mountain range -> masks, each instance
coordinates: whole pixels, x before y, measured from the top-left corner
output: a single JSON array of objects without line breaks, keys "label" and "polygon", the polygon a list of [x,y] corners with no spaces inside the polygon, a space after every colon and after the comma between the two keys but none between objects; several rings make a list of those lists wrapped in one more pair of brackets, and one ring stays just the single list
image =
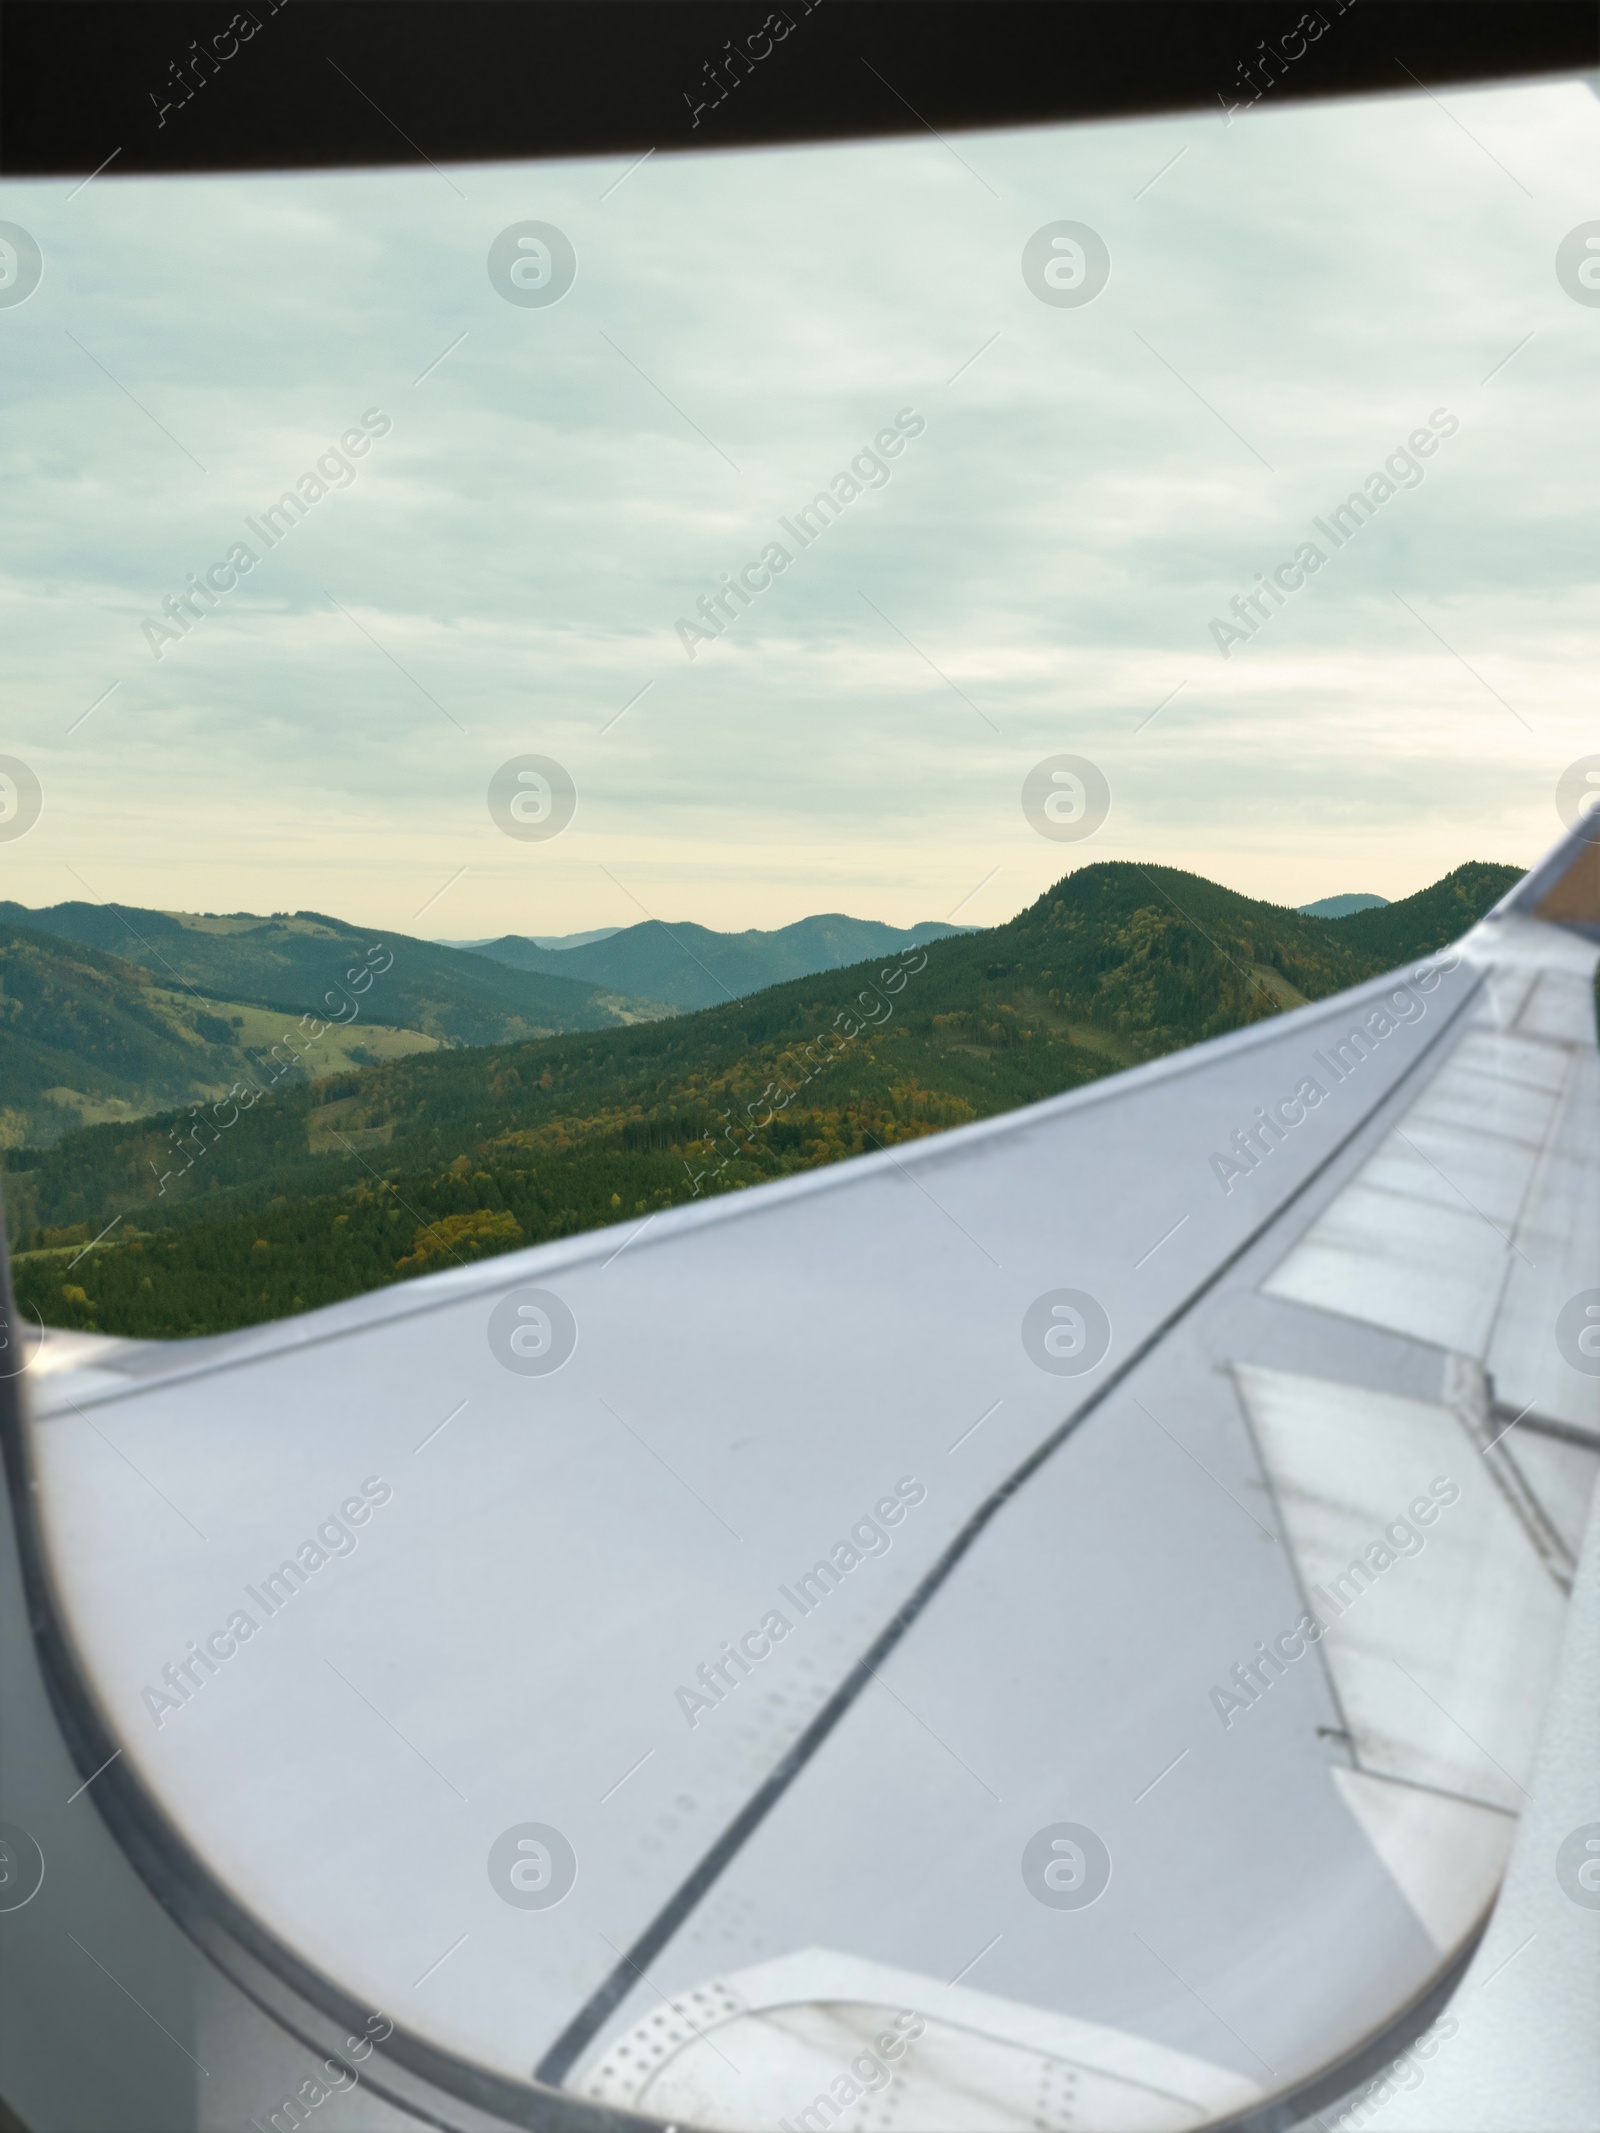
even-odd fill
[{"label": "mountain range", "polygon": [[475,953],[513,968],[581,978],[622,995],[644,996],[682,1010],[714,1006],[799,976],[850,965],[970,930],[936,922],[922,922],[907,930],[834,913],[807,918],[775,931],[716,932],[691,922],[664,923],[652,920],[603,935],[573,936],[571,946],[544,945],[532,937],[509,935],[473,946]]},{"label": "mountain range", "polygon": [[0,1141],[40,1141],[99,1118],[135,1115],[186,1099],[214,1095],[252,1073],[252,1057],[293,1040],[300,1051],[319,1024],[336,1033],[318,1039],[303,1075],[394,1056],[397,1051],[499,1043],[577,1029],[608,1027],[671,1011],[659,1003],[627,1000],[577,974],[522,972],[479,956],[314,913],[201,915],[72,901],[40,910],[0,902]]},{"label": "mountain range", "polygon": [[1336,920],[1304,916],[1171,869],[1111,861],[1079,869],[1004,926],[908,946],[890,957],[806,975],[697,1013],[504,1045],[444,1049],[281,1086],[253,1102],[84,1128],[48,1148],[9,1148],[5,1183],[19,1300],[49,1324],[148,1336],[186,1336],[267,1320],[473,1258],[610,1224],[992,1115],[1317,998],[1431,952],[1459,936],[1519,878],[1519,869],[1469,863],[1412,897]]},{"label": "mountain range", "polygon": [[567,936],[565,947],[515,936],[474,944],[433,942],[357,926],[321,913],[193,914],[71,901],[41,910],[0,902],[0,1145],[44,1144],[81,1125],[137,1117],[259,1077],[256,1061],[287,1041],[302,1053],[308,1035],[327,1025],[293,1075],[304,1079],[442,1046],[497,1044],[569,1031],[620,1026],[739,996],[786,979],[958,931],[930,924],[906,930],[836,915],[807,919],[773,933],[718,934],[700,926],[651,924]]}]

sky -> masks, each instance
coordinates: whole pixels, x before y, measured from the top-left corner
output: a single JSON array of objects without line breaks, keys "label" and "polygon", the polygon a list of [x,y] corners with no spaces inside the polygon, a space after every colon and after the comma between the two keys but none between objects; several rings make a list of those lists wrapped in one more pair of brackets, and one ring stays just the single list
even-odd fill
[{"label": "sky", "polygon": [[[0,303],[4,489],[0,591],[7,655],[0,752],[37,778],[43,811],[23,836],[0,830],[0,895],[37,906],[77,897],[213,912],[309,909],[432,937],[567,932],[662,917],[736,931],[832,910],[895,922],[1001,923],[1075,866],[1113,858],[1170,864],[1285,904],[1352,890],[1401,897],[1469,858],[1529,864],[1558,836],[1557,779],[1597,746],[1597,446],[1591,394],[1600,312],[1557,279],[1557,247],[1599,209],[1600,100],[1580,81],[1169,117],[808,148],[287,176],[0,183],[0,215],[37,241],[43,276],[24,302]],[[1040,835],[1021,798],[1030,771],[1055,754],[1088,759],[1110,792],[1104,823],[1075,842]],[[559,764],[577,804],[558,836],[507,835],[489,806],[525,754]],[[1086,224],[1110,260],[1092,301],[1042,300],[1036,232]],[[506,230],[553,224],[577,263],[557,302],[508,301]],[[905,441],[807,546],[781,527],[898,421]],[[1422,430],[1432,443],[1341,547],[1312,527]],[[362,443],[272,547],[247,526],[366,420]],[[791,559],[713,635],[694,605],[777,541]],[[162,606],[242,542],[253,566],[178,627]],[[1324,560],[1276,606],[1256,589],[1310,541]]]}]

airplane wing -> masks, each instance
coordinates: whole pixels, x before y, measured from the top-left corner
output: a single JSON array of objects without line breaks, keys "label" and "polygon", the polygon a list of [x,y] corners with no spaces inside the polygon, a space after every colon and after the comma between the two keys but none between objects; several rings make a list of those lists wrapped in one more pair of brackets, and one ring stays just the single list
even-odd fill
[{"label": "airplane wing", "polygon": [[1600,1446],[1600,844],[1580,828],[1455,948],[1367,985],[1010,1115],[650,1219],[420,1279],[291,1320],[208,1340],[139,1344],[49,1333],[6,1382],[0,1924],[14,2105],[33,2127],[347,2126],[1040,2129],[1280,2128],[1352,2092],[1403,2047],[1466,2054],[1463,1981],[1506,1874],[1580,1919],[1590,1855],[1525,1857],[1562,1670]]}]

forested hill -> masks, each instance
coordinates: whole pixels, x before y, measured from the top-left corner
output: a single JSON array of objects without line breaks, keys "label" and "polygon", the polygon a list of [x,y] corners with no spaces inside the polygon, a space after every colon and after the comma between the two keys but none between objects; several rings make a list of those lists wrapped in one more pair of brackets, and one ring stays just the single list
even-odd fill
[{"label": "forested hill", "polygon": [[1386,967],[1393,967],[1413,951],[1408,944],[1421,932],[1436,936],[1440,942],[1459,937],[1521,877],[1514,869],[1468,864],[1404,902],[1358,912],[1338,921],[1338,934],[1355,952],[1376,957]]},{"label": "forested hill", "polygon": [[[195,1124],[188,1115],[75,1133],[48,1152],[12,1151],[6,1183],[20,1299],[48,1323],[143,1335],[183,1335],[265,1320],[478,1256],[593,1228],[1003,1111],[1335,991],[1436,949],[1458,935],[1519,878],[1516,868],[1469,864],[1413,898],[1343,920],[1318,919],[1245,898],[1192,874],[1119,862],[1081,868],[1007,925],[791,982],[719,1008],[659,1022],[508,1046],[416,1056],[262,1097],[250,1108]],[[69,1267],[83,1242],[120,1216],[111,1238]]]}]

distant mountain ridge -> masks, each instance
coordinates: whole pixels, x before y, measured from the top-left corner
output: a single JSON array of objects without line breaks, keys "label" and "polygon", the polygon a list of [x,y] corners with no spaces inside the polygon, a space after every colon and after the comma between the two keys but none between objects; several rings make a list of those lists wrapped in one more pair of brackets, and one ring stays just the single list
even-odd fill
[{"label": "distant mountain ridge", "polygon": [[617,927],[605,927],[560,936],[538,935],[527,936],[537,945],[545,949],[565,950],[584,946],[594,942],[607,939],[622,929]]},{"label": "distant mountain ridge", "polygon": [[832,913],[811,916],[779,929],[721,933],[690,922],[667,923],[651,920],[601,936],[576,936],[574,947],[549,948],[526,936],[508,935],[476,946],[471,952],[513,968],[580,977],[620,993],[663,1002],[682,1011],[712,1006],[795,979],[973,931],[943,922],[923,922],[907,929]]},{"label": "distant mountain ridge", "polygon": [[1370,909],[1387,907],[1388,899],[1368,893],[1346,893],[1325,898],[1296,908],[1302,916],[1339,919]]},{"label": "distant mountain ridge", "polygon": [[595,941],[604,940],[623,929],[617,927],[606,927],[564,935],[486,936],[466,938],[440,937],[436,945],[465,949],[484,949],[500,938],[523,938],[531,941],[540,948],[558,950],[580,947]]}]

